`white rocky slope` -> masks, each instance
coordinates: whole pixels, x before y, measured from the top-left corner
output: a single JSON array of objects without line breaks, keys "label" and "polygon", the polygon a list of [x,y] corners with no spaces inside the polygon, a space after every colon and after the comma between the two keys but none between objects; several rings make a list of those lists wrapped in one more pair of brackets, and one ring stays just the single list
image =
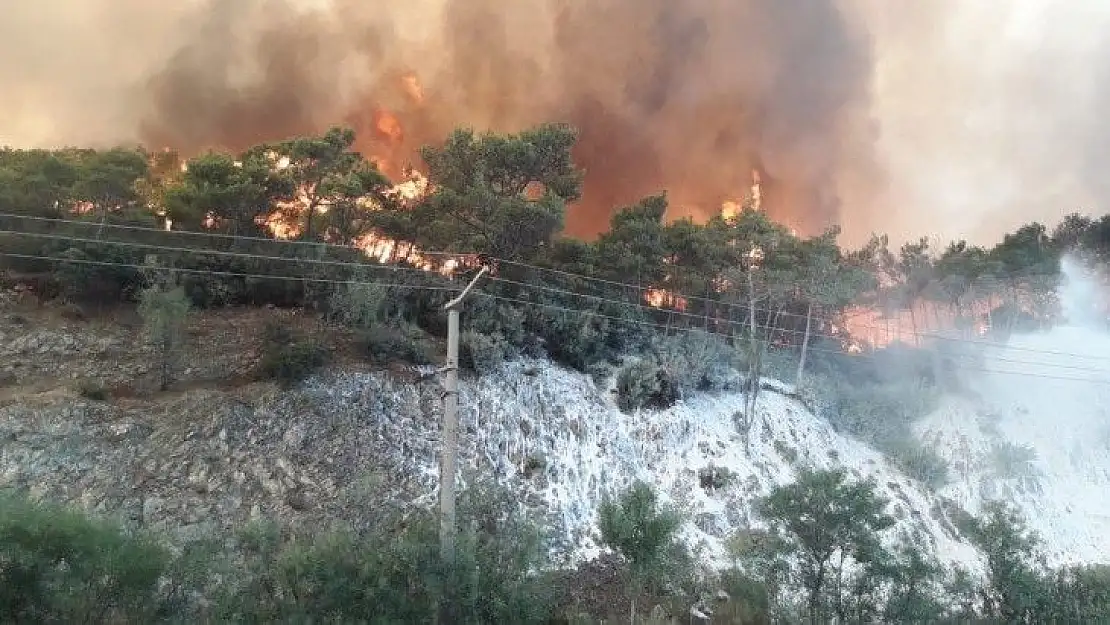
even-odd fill
[{"label": "white rocky slope", "polygon": [[940,491],[975,515],[987,501],[997,499],[1016,505],[1042,540],[1049,563],[1110,562],[1110,337],[1098,319],[1089,314],[1096,291],[1075,265],[1064,262],[1065,283],[1059,296],[1070,325],[1035,334],[1013,337],[1008,343],[990,347],[984,364],[966,372],[966,384],[975,394],[947,398],[938,410],[918,424],[919,435],[952,463],[954,482]]},{"label": "white rocky slope", "polygon": [[[644,479],[688,516],[684,535],[706,563],[725,564],[724,540],[738,528],[761,525],[752,513],[752,502],[776,485],[793,481],[798,466],[845,467],[858,478],[874,478],[899,523],[887,536],[893,541],[901,531],[909,532],[946,562],[978,570],[977,552],[957,535],[936,496],[889,464],[880,454],[855,440],[839,435],[797,401],[775,391],[761,392],[762,427],[753,428],[750,453],[746,453],[732,417],[744,405],[741,393],[700,394],[666,410],[624,414],[615,407],[610,391],[596,386],[591,378],[541,362],[511,363],[499,374],[463,383],[460,396],[464,474],[473,475],[473,469],[492,474],[550,513],[550,521],[576,557],[587,557],[598,550],[596,531],[597,508],[605,495],[615,493],[636,479]],[[418,397],[410,385],[396,385],[386,377],[368,375],[346,375],[320,383],[308,392],[333,410],[361,412],[386,439],[423,441],[405,451],[406,465],[424,470],[427,498],[435,497],[434,421],[398,423],[396,415],[411,414]],[[702,486],[698,472],[707,467],[726,468],[735,478],[718,490]],[[413,427],[425,428],[419,435]]]}]

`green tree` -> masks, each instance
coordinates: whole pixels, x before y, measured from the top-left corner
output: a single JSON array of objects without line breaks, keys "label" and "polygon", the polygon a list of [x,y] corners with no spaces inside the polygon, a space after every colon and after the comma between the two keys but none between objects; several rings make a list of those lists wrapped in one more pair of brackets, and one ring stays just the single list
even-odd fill
[{"label": "green tree", "polygon": [[631,488],[622,494],[617,501],[606,500],[600,507],[600,529],[603,542],[622,555],[628,564],[630,607],[630,622],[634,625],[636,621],[638,597],[648,585],[659,582],[667,573],[668,558],[674,552],[676,534],[681,524],[681,516],[659,504],[656,494],[648,484],[637,481]]},{"label": "green tree", "polygon": [[426,147],[422,152],[432,193],[409,210],[386,210],[374,214],[375,223],[390,237],[411,241],[428,249],[481,253],[512,260],[530,259],[540,256],[562,229],[566,204],[579,199],[582,174],[573,164],[571,152],[577,133],[566,125],[546,124],[513,135],[477,134],[470,130],[456,130],[441,147]]},{"label": "green tree", "polygon": [[391,186],[387,178],[360,154],[352,150],[355,139],[355,132],[348,128],[333,127],[321,136],[300,137],[254,147],[246,155],[247,159],[269,159],[284,181],[287,195],[280,198],[284,221],[297,231],[301,240],[323,240],[329,233],[337,241],[348,244],[370,228],[369,215],[372,209],[388,203],[386,195]]},{"label": "green tree", "polygon": [[940,620],[944,612],[944,607],[937,598],[941,593],[940,583],[942,579],[943,570],[936,558],[911,541],[908,536],[904,536],[893,554],[890,571],[892,584],[884,612],[887,623],[928,623]]},{"label": "green tree", "polygon": [[[838,576],[832,581],[837,591],[835,599],[839,603],[844,556],[872,539],[873,535],[893,525],[894,520],[883,511],[887,503],[875,493],[875,484],[869,481],[848,482],[846,470],[838,468],[830,470],[803,469],[794,483],[778,487],[760,502],[761,515],[775,527],[783,530],[794,542],[799,551],[801,580],[807,592],[807,603],[810,620],[816,625],[824,616],[821,601],[822,593],[827,587],[830,572]],[[833,568],[833,557],[840,555],[839,566]]]},{"label": "green tree", "polygon": [[987,573],[987,584],[984,590],[984,610],[987,616],[1000,618],[1007,622],[1026,622],[1037,615],[1045,600],[1045,584],[1037,554],[1038,537],[1028,529],[1024,520],[1016,509],[1000,502],[989,502],[979,518],[968,519],[963,529],[972,541],[986,555]]},{"label": "green tree", "polygon": [[[819,319],[826,318],[842,310],[858,298],[863,292],[875,288],[876,284],[873,277],[860,267],[845,262],[836,243],[839,229],[832,229],[819,236],[799,243],[799,294],[805,303],[805,326],[795,380],[797,387],[803,384],[807,356],[815,314]],[[819,323],[818,329],[825,326]]]},{"label": "green tree", "polygon": [[1099,623],[1110,622],[1110,567],[1103,565],[1087,565],[1066,567],[1056,572],[1051,581],[1050,598],[1047,602],[1047,613],[1043,615],[1044,622],[1063,623]]},{"label": "green tree", "polygon": [[964,317],[965,312],[984,296],[990,297],[993,290],[990,286],[992,276],[997,273],[997,266],[989,259],[987,250],[980,247],[968,245],[966,241],[961,240],[950,244],[938,258],[935,265],[935,278],[938,282],[938,291],[955,314],[958,325],[969,327]]},{"label": "green tree", "polygon": [[77,167],[73,159],[64,154],[46,150],[16,150],[5,148],[0,150],[0,208],[3,212],[50,217],[58,217],[72,208],[72,193],[78,176]]},{"label": "green tree", "polygon": [[[765,612],[771,614],[780,612],[783,608],[782,597],[790,580],[791,573],[790,558],[794,550],[793,544],[774,531],[758,530],[740,530],[728,540],[727,549],[737,569],[725,577],[726,582],[730,580],[743,586],[743,581],[755,581],[755,588],[748,589],[757,596],[749,597],[749,603],[754,603],[758,607],[765,607]],[[749,608],[734,608],[743,611]]]},{"label": "green tree", "polygon": [[[102,226],[107,221],[109,214],[119,213],[140,207],[139,181],[148,176],[149,162],[141,151],[116,148],[108,151],[84,151],[77,160],[77,176],[72,188],[70,199],[78,205],[85,205],[92,214],[99,215]],[[103,230],[97,230],[97,236],[101,234]]]},{"label": "green tree", "polygon": [[665,195],[656,195],[644,199],[634,205],[622,208],[613,215],[608,232],[602,234],[596,244],[599,262],[599,267],[603,268],[607,276],[612,279],[632,281],[638,285],[659,286],[666,277],[664,261],[668,251],[665,238],[666,227],[664,221],[668,203]]},{"label": "green tree", "polygon": [[276,199],[289,192],[289,183],[272,171],[270,163],[257,155],[244,157],[240,162],[228,154],[210,153],[189,160],[185,171],[178,181],[170,184],[161,194],[167,215],[177,229],[196,230],[204,229],[238,236],[257,237],[267,233],[260,222],[269,214]]},{"label": "green tree", "polygon": [[0,623],[103,623],[150,622],[159,602],[158,583],[168,560],[167,554],[151,543],[131,536],[109,523],[94,520],[57,506],[33,503],[24,499],[0,495]]},{"label": "green tree", "polygon": [[157,353],[160,376],[160,390],[165,391],[172,385],[181,359],[186,337],[186,326],[191,305],[182,287],[172,284],[167,280],[159,280],[141,292],[138,312],[143,320],[145,334]]},{"label": "green tree", "polygon": [[750,440],[750,432],[754,426],[765,361],[771,342],[776,338],[783,314],[793,298],[797,281],[798,240],[783,226],[773,222],[764,213],[748,207],[735,218],[727,220],[719,218],[710,221],[706,228],[718,230],[723,236],[731,258],[727,266],[735,267],[722,276],[734,288],[733,303],[742,310],[745,317],[740,327],[746,334],[742,343],[748,368],[743,389],[745,400],[744,410],[738,414],[741,420],[739,424],[747,450]]},{"label": "green tree", "polygon": [[896,265],[898,275],[897,296],[900,306],[910,312],[911,324],[915,345],[919,334],[919,320],[916,313],[916,306],[922,300],[932,283],[935,273],[930,243],[927,238],[922,238],[917,241],[905,244],[900,248]]}]

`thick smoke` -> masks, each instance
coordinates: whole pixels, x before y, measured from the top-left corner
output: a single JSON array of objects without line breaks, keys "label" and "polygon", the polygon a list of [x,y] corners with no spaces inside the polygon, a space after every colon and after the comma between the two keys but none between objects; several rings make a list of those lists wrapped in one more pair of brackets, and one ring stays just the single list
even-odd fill
[{"label": "thick smoke", "polygon": [[931,234],[991,243],[1016,226],[1034,219],[1052,224],[1066,213],[1079,211],[1100,215],[1110,211],[1110,131],[1105,112],[1110,104],[1110,41],[1104,36],[1110,26],[1110,4],[1100,0],[978,0],[934,0],[912,3],[891,3],[884,0],[859,0],[878,49],[873,112],[883,129],[877,152],[891,183],[885,195],[874,199],[872,205],[885,207],[885,213],[874,211],[867,226],[890,231],[896,239]]},{"label": "thick smoke", "polygon": [[[865,121],[871,61],[866,33],[843,17],[834,0],[531,0],[509,3],[494,0],[382,3],[335,0],[321,9],[288,0],[211,0],[194,7],[144,83],[137,135],[144,143],[193,151],[211,147],[236,148],[345,121],[362,130],[364,152],[385,157],[397,169],[421,144],[437,141],[458,124],[504,131],[547,120],[567,121],[582,130],[578,159],[587,172],[583,203],[571,212],[571,231],[586,234],[605,228],[611,208],[664,189],[670,193],[676,215],[716,213],[725,200],[739,200],[750,186],[752,168],[761,168],[767,181],[766,206],[779,217],[810,231],[837,221],[840,174],[869,167]],[[424,97],[418,98],[404,78],[412,73],[419,81]],[[384,110],[399,119],[400,130],[382,124]]]},{"label": "thick smoke", "polygon": [[768,211],[806,233],[839,222],[852,243],[876,229],[900,239],[929,235],[992,237],[1030,218],[1048,219],[1110,197],[1101,169],[1108,154],[1101,107],[1110,97],[1101,38],[1110,10],[1089,0],[1051,4],[1046,0],[941,1],[908,4],[874,0],[412,0],[401,3],[351,0],[198,0],[166,4],[132,0],[41,0],[8,10],[0,27],[5,92],[0,101],[0,143],[27,145],[139,143],[191,152],[208,148],[232,148],[348,122],[360,131],[362,151],[380,158],[395,175],[423,144],[439,140],[458,124],[506,132],[552,119],[570,122],[583,132],[577,156],[587,172],[584,201],[570,212],[571,232],[587,235],[603,228],[613,207],[661,190],[669,191],[675,215],[705,216],[746,194],[753,167],[762,170]]}]

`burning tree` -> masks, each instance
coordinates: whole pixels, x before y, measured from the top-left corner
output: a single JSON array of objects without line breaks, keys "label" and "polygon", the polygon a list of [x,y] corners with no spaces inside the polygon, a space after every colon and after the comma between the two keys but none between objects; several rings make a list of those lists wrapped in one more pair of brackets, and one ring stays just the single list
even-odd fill
[{"label": "burning tree", "polygon": [[412,242],[429,249],[484,254],[503,259],[531,259],[547,247],[562,229],[566,204],[579,199],[582,174],[574,165],[570,154],[577,133],[565,125],[547,124],[512,135],[476,134],[469,130],[457,130],[442,147],[425,147],[422,154],[427,165],[430,194],[410,208],[392,208],[374,213],[373,222],[387,236]]}]

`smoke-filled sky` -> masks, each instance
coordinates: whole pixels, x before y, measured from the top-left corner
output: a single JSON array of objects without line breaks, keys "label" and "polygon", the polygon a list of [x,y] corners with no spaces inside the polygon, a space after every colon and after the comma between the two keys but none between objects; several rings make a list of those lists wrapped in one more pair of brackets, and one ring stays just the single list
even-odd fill
[{"label": "smoke-filled sky", "polygon": [[[11,4],[0,24],[0,142],[17,146],[100,145],[137,142],[189,152],[211,147],[234,148],[346,122],[361,131],[361,149],[399,167],[424,143],[438,141],[459,124],[505,132],[543,121],[568,121],[582,131],[577,157],[587,173],[584,201],[569,212],[570,231],[585,235],[603,228],[613,207],[661,190],[669,191],[675,215],[707,215],[747,192],[753,166],[763,170],[767,210],[807,233],[839,222],[849,243],[858,243],[872,231],[889,232],[896,241],[925,235],[989,241],[1026,220],[1054,220],[1068,211],[1110,211],[1110,183],[1100,172],[1110,153],[1102,117],[1110,101],[1110,59],[1099,36],[1110,23],[1110,5],[1096,0],[928,0],[407,0],[403,2],[344,0],[38,0]],[[382,123],[385,110],[397,117],[399,128]]]}]

